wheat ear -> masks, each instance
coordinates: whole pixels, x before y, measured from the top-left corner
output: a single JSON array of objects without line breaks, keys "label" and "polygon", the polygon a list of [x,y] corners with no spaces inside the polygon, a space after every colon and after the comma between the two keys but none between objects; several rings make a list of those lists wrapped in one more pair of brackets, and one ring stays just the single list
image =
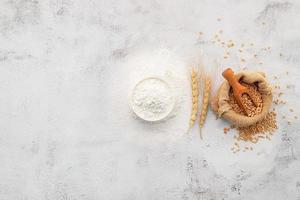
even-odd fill
[{"label": "wheat ear", "polygon": [[199,95],[198,80],[198,75],[197,71],[193,68],[192,67],[191,74],[191,81],[192,99],[192,108],[191,113],[189,127],[189,131],[194,125],[197,117],[198,109],[198,99]]},{"label": "wheat ear", "polygon": [[201,110],[199,122],[200,132],[200,137],[202,140],[202,128],[204,124],[206,117],[208,108],[209,100],[211,89],[211,80],[209,76],[204,76],[204,84],[202,100]]}]

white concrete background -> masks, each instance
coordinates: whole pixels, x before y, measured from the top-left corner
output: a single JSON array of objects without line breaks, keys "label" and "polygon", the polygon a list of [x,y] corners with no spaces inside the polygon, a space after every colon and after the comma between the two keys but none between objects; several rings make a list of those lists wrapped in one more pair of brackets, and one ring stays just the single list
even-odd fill
[{"label": "white concrete background", "polygon": [[[222,0],[218,1],[198,0],[150,0],[146,1],[128,0],[119,1],[107,0],[77,1],[72,0],[0,0],[0,200],[105,200],[192,199],[214,200],[225,199],[245,199],[300,200],[300,148],[299,123],[297,119],[290,127],[281,117],[285,115],[291,118],[299,112],[300,78],[300,2],[296,0],[284,1]],[[218,60],[221,68],[229,65],[237,69],[241,67],[236,58],[224,62],[218,51],[210,48],[209,41],[219,29],[223,29],[225,38],[247,43],[253,42],[257,48],[271,46],[273,50],[269,53],[257,52],[263,66],[253,61],[246,62],[246,68],[267,71],[273,83],[273,74],[278,76],[283,89],[288,83],[292,88],[285,91],[284,98],[289,105],[277,107],[279,128],[271,141],[255,144],[253,152],[232,154],[230,149],[234,132],[224,136],[222,129],[227,123],[216,120],[210,111],[204,131],[204,140],[200,142],[197,127],[188,135],[184,134],[187,127],[190,104],[189,84],[185,73],[190,61],[197,51],[202,50],[206,58]],[[130,85],[137,76],[145,75],[156,67],[155,72],[172,77],[180,95],[178,102],[177,114],[164,123],[148,124],[135,118],[128,105],[128,93]],[[171,56],[162,61],[153,59],[161,49],[167,49]],[[199,31],[205,33],[201,41],[198,36]],[[292,115],[288,110],[290,106],[295,110]],[[285,75],[286,69],[291,74]]]}]

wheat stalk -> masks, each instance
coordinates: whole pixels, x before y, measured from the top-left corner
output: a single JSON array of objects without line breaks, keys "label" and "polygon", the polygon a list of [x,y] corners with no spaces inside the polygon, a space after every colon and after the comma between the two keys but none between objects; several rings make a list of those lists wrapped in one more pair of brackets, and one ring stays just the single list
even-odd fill
[{"label": "wheat stalk", "polygon": [[191,70],[191,81],[192,99],[192,109],[190,119],[189,128],[188,133],[194,125],[197,117],[198,109],[198,99],[199,95],[198,80],[198,73],[193,67]]},{"label": "wheat stalk", "polygon": [[211,78],[209,76],[205,75],[204,76],[204,80],[203,78],[204,83],[203,94],[202,98],[202,102],[200,116],[199,122],[200,132],[200,137],[202,140],[202,128],[204,124],[206,118],[208,107],[210,95],[211,89]]}]

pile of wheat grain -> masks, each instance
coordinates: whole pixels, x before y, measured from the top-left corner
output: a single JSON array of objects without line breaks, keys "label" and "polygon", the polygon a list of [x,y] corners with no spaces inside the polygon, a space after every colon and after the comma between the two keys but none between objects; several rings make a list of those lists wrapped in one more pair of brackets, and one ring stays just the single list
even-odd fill
[{"label": "pile of wheat grain", "polygon": [[[254,101],[258,102],[258,104],[257,108],[251,99],[247,94],[242,95],[242,100],[245,106],[245,107],[249,112],[248,116],[251,117],[261,113],[263,109],[263,103],[262,96],[258,90],[258,88],[256,84],[254,84],[250,85],[245,83],[240,83],[244,86],[249,89],[250,93],[252,93],[254,98],[257,99]],[[242,108],[240,108],[235,99],[233,95],[233,92],[231,88],[229,95],[229,103],[232,107],[233,110],[237,113],[241,114],[246,115]]]},{"label": "pile of wheat grain", "polygon": [[[275,111],[270,111],[264,119],[260,121],[255,124],[248,127],[236,127],[238,134],[239,135],[234,138],[238,141],[242,140],[243,141],[248,141],[253,143],[257,143],[259,139],[265,138],[270,140],[270,138],[275,130],[277,129],[276,115]],[[242,98],[246,105],[246,108],[251,111],[251,115],[250,117],[254,116],[262,112],[263,107],[263,103],[262,96],[259,92],[257,86],[254,84],[249,85],[249,84],[242,83],[242,85],[246,86],[252,92],[259,103],[257,107],[255,105],[251,100],[249,96],[244,94]],[[232,91],[231,90],[229,95],[230,99],[229,103],[232,107],[233,110],[237,113],[244,115],[246,115],[244,112],[238,105],[234,98]],[[229,128],[225,128],[223,133],[227,133],[229,130]],[[235,152],[238,150],[236,149],[233,151]],[[230,128],[234,128],[233,126]]]}]

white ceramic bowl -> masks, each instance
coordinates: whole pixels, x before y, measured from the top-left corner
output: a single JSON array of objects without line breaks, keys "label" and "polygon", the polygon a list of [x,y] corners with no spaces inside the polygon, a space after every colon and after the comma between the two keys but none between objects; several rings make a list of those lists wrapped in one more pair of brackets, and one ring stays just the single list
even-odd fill
[{"label": "white ceramic bowl", "polygon": [[[136,84],[132,92],[131,99],[131,106],[133,111],[137,116],[146,121],[152,122],[156,122],[165,119],[172,111],[174,107],[175,102],[172,89],[168,83],[162,79],[157,77],[149,77],[142,80]],[[149,92],[153,92],[151,90],[155,91],[155,88],[152,89],[151,87],[149,89],[149,85],[151,86],[151,82],[157,84],[155,85],[160,85],[166,92],[166,96],[168,96],[168,98],[167,102],[163,102],[165,103],[164,105],[163,112],[159,113],[154,113],[150,111],[152,110],[146,109],[144,110],[139,107],[136,103],[135,99],[137,95],[137,92],[139,88],[145,86],[146,84],[149,91]],[[147,102],[144,103],[147,104]]]}]

